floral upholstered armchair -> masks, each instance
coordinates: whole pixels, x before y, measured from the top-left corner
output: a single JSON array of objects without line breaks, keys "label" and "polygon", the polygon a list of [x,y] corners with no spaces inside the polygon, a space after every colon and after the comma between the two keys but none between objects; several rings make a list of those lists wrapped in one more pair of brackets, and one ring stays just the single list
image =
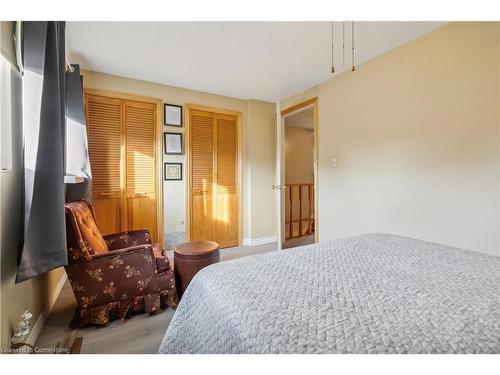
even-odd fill
[{"label": "floral upholstered armchair", "polygon": [[114,319],[123,319],[135,312],[154,312],[165,306],[175,307],[178,301],[173,270],[160,244],[152,244],[148,230],[137,230],[102,236],[97,227],[93,208],[90,202],[82,200],[66,203],[66,225],[68,256],[68,265],[66,269],[77,303],[77,307],[71,326],[75,327],[90,324],[103,325]]}]

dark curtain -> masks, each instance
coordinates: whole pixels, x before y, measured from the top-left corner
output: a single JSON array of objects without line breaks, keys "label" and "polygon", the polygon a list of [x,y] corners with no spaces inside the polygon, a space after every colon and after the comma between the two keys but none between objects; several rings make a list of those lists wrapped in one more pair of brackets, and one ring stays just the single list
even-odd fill
[{"label": "dark curtain", "polygon": [[23,63],[24,67],[23,88],[24,175],[24,241],[20,258],[16,282],[20,282],[50,270],[67,264],[66,240],[65,236],[64,187],[65,92],[65,22],[23,22]]},{"label": "dark curtain", "polygon": [[92,179],[88,151],[87,132],[83,107],[83,88],[79,65],[72,65],[74,72],[66,71],[66,97],[67,101],[66,106],[66,143],[66,175],[81,177],[85,180],[81,183],[72,183],[66,184],[66,202],[84,199],[91,201],[92,197]]}]

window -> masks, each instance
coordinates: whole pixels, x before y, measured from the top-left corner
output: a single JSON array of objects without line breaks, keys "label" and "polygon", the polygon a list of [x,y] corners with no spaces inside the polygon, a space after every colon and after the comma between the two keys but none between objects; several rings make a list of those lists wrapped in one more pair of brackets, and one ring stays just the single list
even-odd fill
[{"label": "window", "polygon": [[10,62],[6,60],[4,56],[0,53],[0,147],[1,169],[2,172],[11,170],[12,166],[12,109],[11,86],[11,70],[12,68]]}]

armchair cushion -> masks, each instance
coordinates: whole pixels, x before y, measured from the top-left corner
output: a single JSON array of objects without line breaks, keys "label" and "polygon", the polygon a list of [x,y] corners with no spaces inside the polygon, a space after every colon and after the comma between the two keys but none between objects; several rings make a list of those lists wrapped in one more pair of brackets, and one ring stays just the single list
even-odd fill
[{"label": "armchair cushion", "polygon": [[105,253],[109,251],[108,247],[97,227],[95,220],[95,216],[92,207],[89,202],[81,200],[72,202],[66,204],[66,214],[72,227],[74,239],[86,258],[92,257],[93,255]]},{"label": "armchair cushion", "polygon": [[163,256],[165,255],[163,247],[158,243],[152,244],[153,248],[154,255],[158,257]]},{"label": "armchair cushion", "polygon": [[167,257],[163,256],[157,256],[156,258],[155,256],[155,261],[157,270],[159,273],[164,272],[170,269],[169,261]]},{"label": "armchair cushion", "polygon": [[163,272],[171,268],[168,259],[165,255],[162,245],[157,243],[152,245],[153,247],[153,251],[155,258],[157,270],[159,272]]}]

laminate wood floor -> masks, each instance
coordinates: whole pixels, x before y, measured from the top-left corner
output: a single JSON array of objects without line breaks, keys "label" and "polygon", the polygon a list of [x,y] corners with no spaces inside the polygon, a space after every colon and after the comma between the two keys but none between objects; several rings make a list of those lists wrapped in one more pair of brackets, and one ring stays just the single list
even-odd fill
[{"label": "laminate wood floor", "polygon": [[[124,321],[116,320],[103,327],[89,327],[72,330],[68,327],[76,307],[76,303],[70,284],[66,282],[52,310],[36,343],[37,347],[53,347],[67,336],[83,336],[82,353],[125,354],[156,353],[163,337],[175,311],[171,308],[167,308],[155,314],[139,314]],[[221,261],[224,261],[245,256],[269,252],[276,250],[276,243],[251,247],[245,246],[221,250]],[[173,252],[167,252],[168,257],[172,260]]]},{"label": "laminate wood floor", "polygon": [[288,249],[296,247],[301,246],[309,245],[315,243],[315,236],[314,234],[306,236],[300,237],[298,237],[286,240],[283,247],[284,249]]}]

